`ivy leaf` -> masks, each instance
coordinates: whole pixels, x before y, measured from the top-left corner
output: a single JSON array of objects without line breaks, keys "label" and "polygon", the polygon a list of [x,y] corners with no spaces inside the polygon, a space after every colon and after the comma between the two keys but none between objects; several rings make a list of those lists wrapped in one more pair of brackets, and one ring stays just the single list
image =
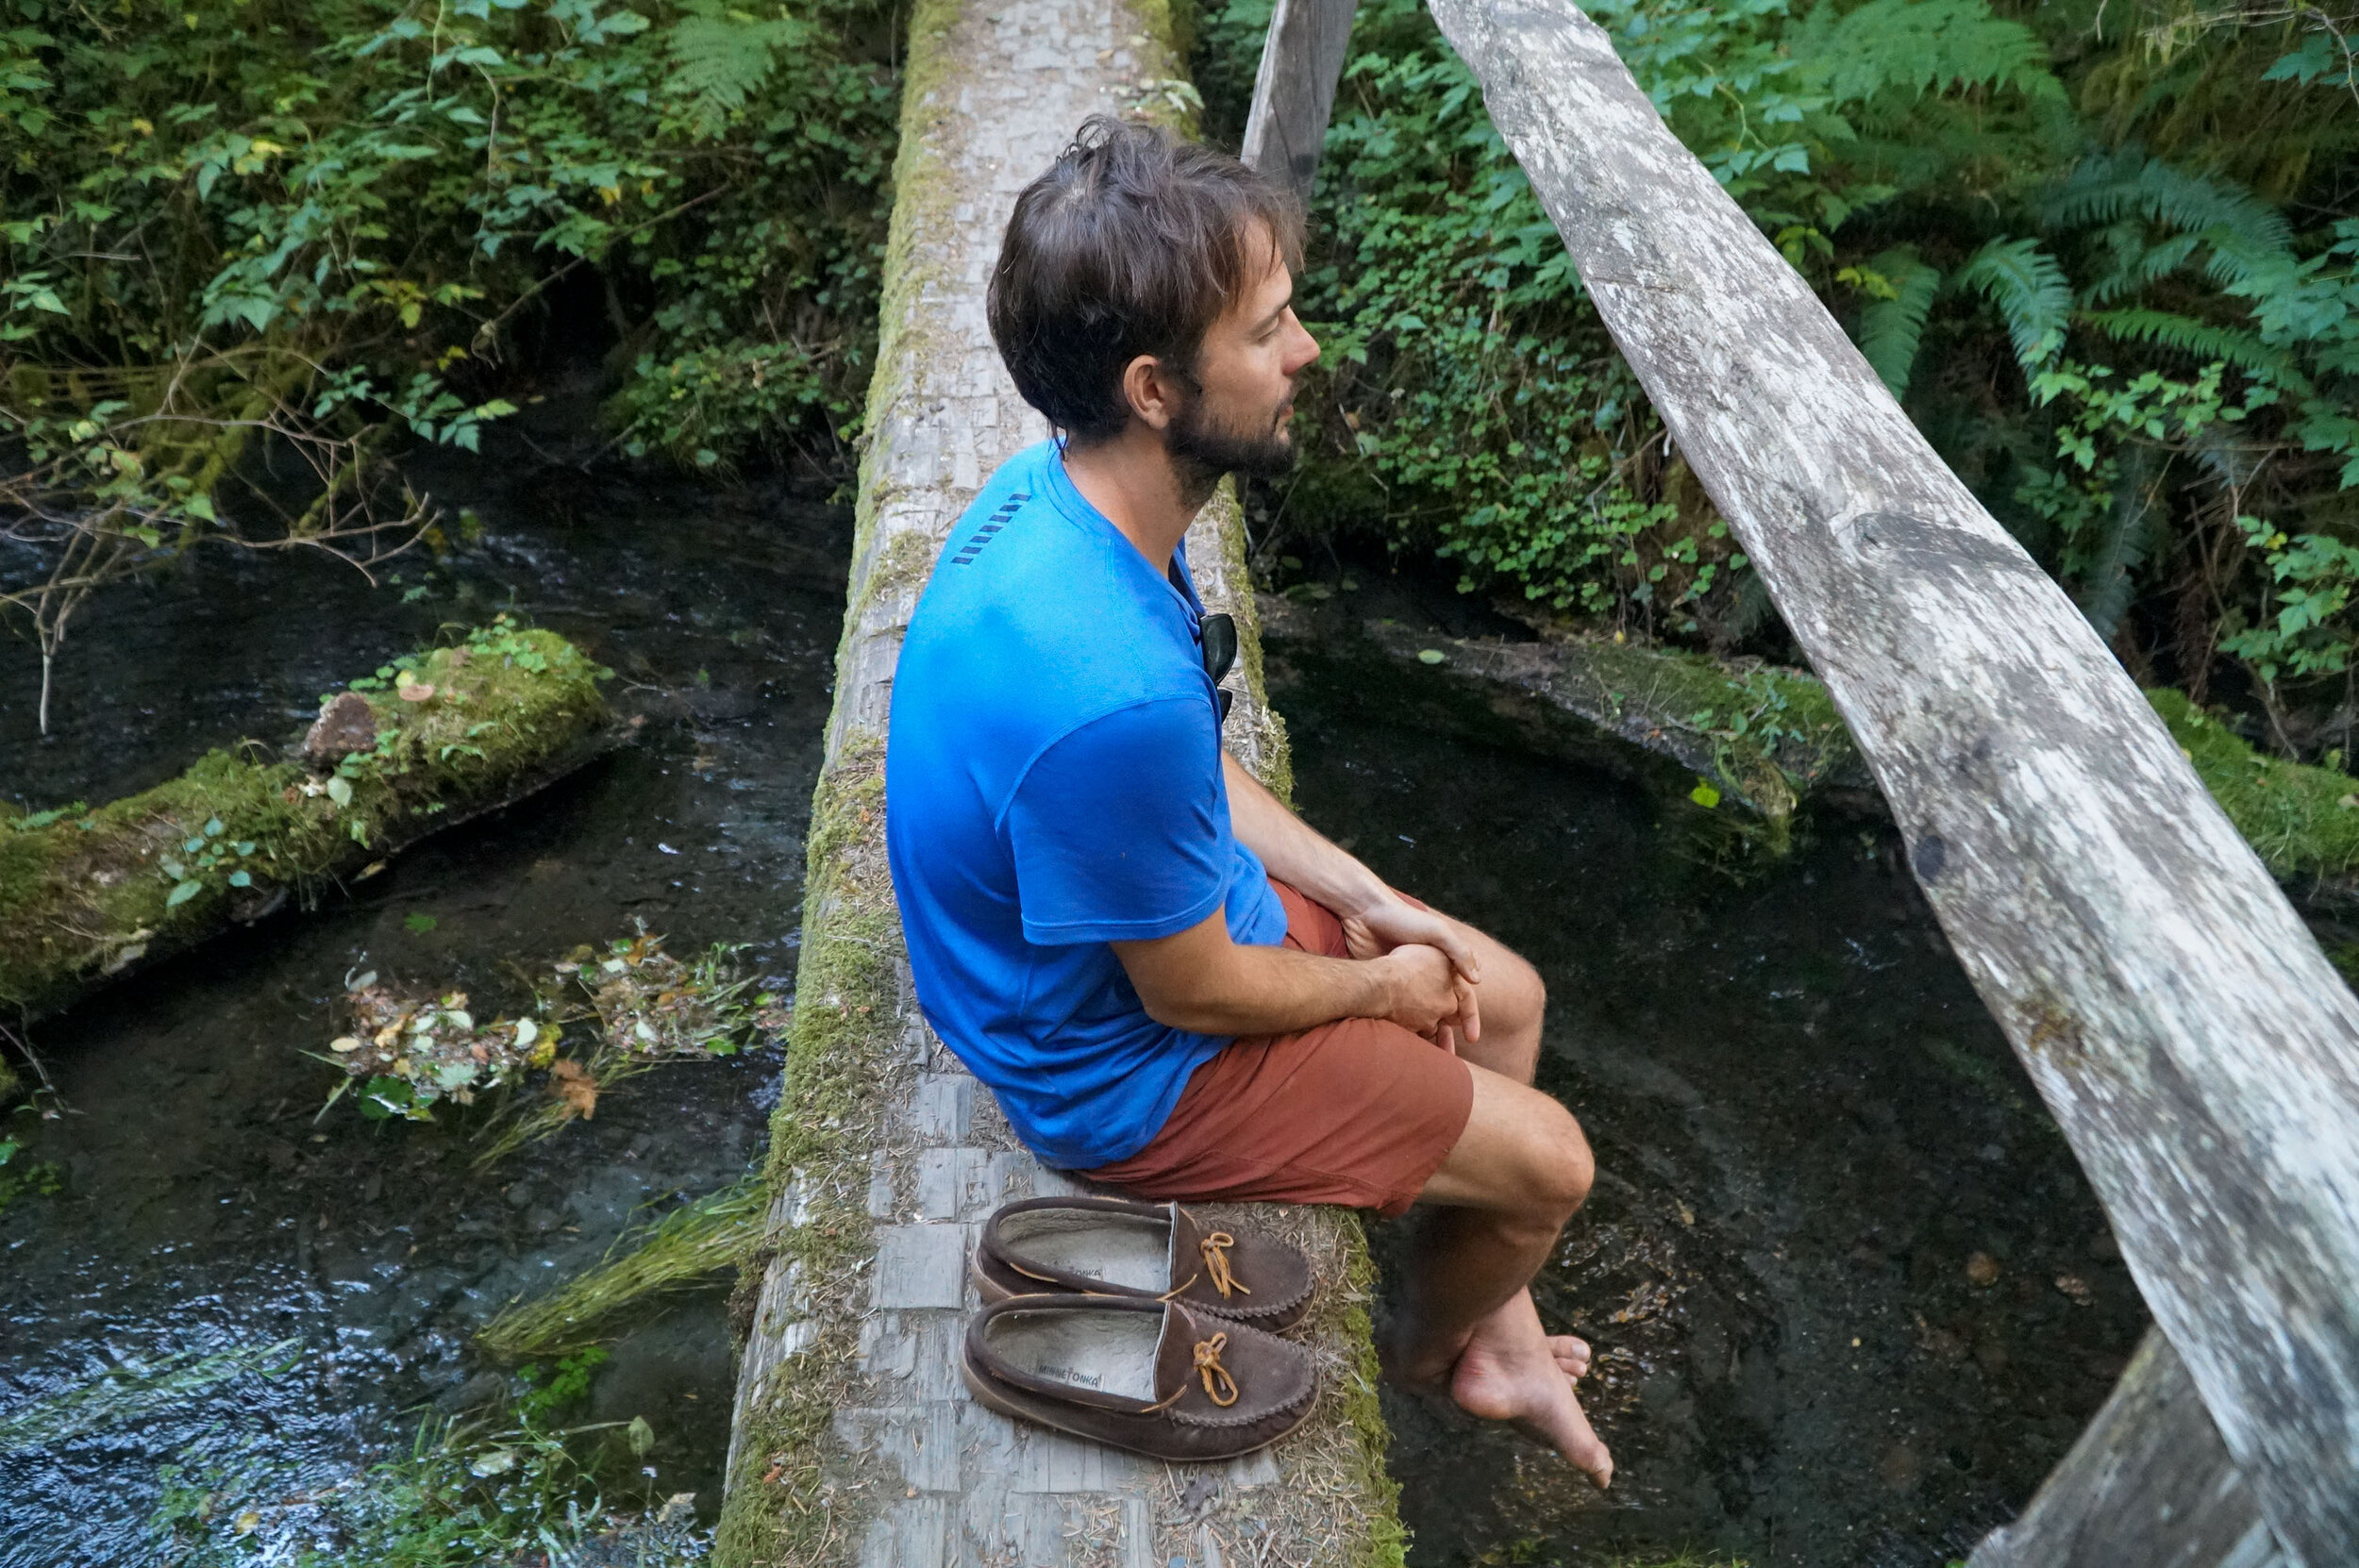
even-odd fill
[{"label": "ivy leaf", "polygon": [[327,795],[339,809],[348,807],[354,798],[350,781],[340,775],[329,777],[326,787]]},{"label": "ivy leaf", "polygon": [[182,880],[174,887],[168,895],[166,902],[166,909],[177,907],[194,897],[202,890],[202,883],[194,880]]}]

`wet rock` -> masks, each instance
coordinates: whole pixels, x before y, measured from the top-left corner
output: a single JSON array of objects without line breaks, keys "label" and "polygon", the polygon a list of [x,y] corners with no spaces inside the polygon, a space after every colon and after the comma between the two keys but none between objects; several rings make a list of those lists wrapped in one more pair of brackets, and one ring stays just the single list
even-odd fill
[{"label": "wet rock", "polygon": [[507,1393],[508,1379],[501,1373],[488,1370],[477,1374],[458,1386],[443,1393],[434,1400],[434,1408],[444,1415],[454,1415],[494,1404],[503,1398]]},{"label": "wet rock", "polygon": [[1977,1251],[1970,1256],[1966,1264],[1965,1272],[1969,1282],[1978,1287],[1986,1288],[1996,1283],[2000,1276],[2000,1267],[1998,1261],[1986,1252]]},{"label": "wet rock", "polygon": [[305,737],[302,752],[316,767],[331,767],[352,753],[373,749],[378,741],[378,726],[368,701],[357,692],[342,692],[325,708]]}]

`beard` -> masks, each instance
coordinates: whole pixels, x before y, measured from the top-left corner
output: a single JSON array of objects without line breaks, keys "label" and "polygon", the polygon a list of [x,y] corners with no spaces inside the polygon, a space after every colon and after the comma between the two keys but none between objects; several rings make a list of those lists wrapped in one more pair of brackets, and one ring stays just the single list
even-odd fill
[{"label": "beard", "polygon": [[1241,429],[1218,421],[1209,411],[1206,398],[1199,392],[1193,394],[1165,431],[1165,446],[1190,500],[1198,507],[1208,499],[1223,475],[1233,474],[1267,479],[1282,477],[1295,468],[1298,454],[1286,429],[1286,416],[1282,412],[1259,431]]}]

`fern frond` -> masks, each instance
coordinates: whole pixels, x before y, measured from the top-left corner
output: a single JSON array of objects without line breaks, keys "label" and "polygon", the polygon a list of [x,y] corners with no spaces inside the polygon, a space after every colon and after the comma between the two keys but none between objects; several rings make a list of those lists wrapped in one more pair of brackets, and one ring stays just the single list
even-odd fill
[{"label": "fern frond", "polygon": [[2205,234],[2219,229],[2236,249],[2259,253],[2282,252],[2291,247],[2291,228],[2282,213],[2229,181],[2185,173],[2158,159],[2129,152],[2092,157],[2082,161],[2044,205],[2043,225],[2051,229],[2085,227],[2134,215],[2182,233]]},{"label": "fern frond", "polygon": [[2064,98],[2064,90],[2052,73],[2048,46],[2026,25],[1994,15],[1986,0],[1872,0],[1838,17],[1826,0],[1807,18],[1791,52],[1797,60],[1825,61],[1823,82],[1836,103],[1860,103],[1890,89],[1918,95],[1972,87],[2010,88],[2033,97]]},{"label": "fern frond", "polygon": [[1941,272],[1918,259],[1913,247],[1900,247],[1878,257],[1869,266],[1894,285],[1895,298],[1871,302],[1861,314],[1859,347],[1897,401],[1904,395],[1910,381],[1925,322],[1942,281]]},{"label": "fern frond", "polygon": [[745,20],[722,10],[718,5],[698,5],[669,27],[665,39],[673,68],[663,83],[667,95],[689,100],[691,113],[702,135],[719,135],[728,113],[737,109],[767,81],[774,65],[774,51],[795,41],[801,30],[797,23],[782,18],[765,21]]},{"label": "fern frond", "polygon": [[1950,276],[1950,287],[1979,292],[1998,308],[2007,325],[2016,359],[2028,375],[2061,350],[2073,306],[2070,287],[2062,267],[2033,239],[1997,239],[1987,243]]},{"label": "fern frond", "polygon": [[2081,303],[2085,308],[2106,307],[2180,270],[2202,243],[2200,235],[2174,234],[2154,244],[2146,243],[2144,225],[2127,219],[2107,231],[2106,238],[2115,260],[2112,269],[2082,291]]},{"label": "fern frond", "polygon": [[2250,331],[2206,323],[2177,313],[2154,309],[2137,309],[2086,313],[2083,321],[2117,341],[2144,343],[2183,354],[2202,361],[2222,360],[2249,371],[2300,379],[2288,357]]},{"label": "fern frond", "polygon": [[2080,597],[2083,614],[2101,639],[2109,642],[2133,603],[2135,573],[2148,558],[2153,545],[2155,467],[2150,452],[2133,445],[2122,453],[2122,472],[2115,487],[2112,506],[2100,525],[2102,530],[2091,554],[2091,565]]}]

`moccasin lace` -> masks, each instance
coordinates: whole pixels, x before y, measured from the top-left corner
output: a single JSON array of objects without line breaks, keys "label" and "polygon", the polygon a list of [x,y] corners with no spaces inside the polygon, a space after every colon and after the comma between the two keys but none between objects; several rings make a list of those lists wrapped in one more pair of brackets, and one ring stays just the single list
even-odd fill
[{"label": "moccasin lace", "polygon": [[1212,1282],[1223,1299],[1228,1299],[1233,1293],[1250,1294],[1251,1291],[1235,1278],[1229,1260],[1229,1249],[1234,1245],[1234,1238],[1227,1232],[1214,1232],[1201,1238],[1199,1249]]},{"label": "moccasin lace", "polygon": [[[1193,1348],[1193,1361],[1207,1396],[1216,1406],[1225,1408],[1234,1405],[1240,1397],[1240,1391],[1232,1376],[1219,1359],[1229,1340],[1226,1331],[1214,1333],[1210,1339],[1197,1342]],[[1185,1381],[1172,1395],[1146,1408],[1150,1411],[1162,1410],[1175,1403],[1187,1393]]]}]

